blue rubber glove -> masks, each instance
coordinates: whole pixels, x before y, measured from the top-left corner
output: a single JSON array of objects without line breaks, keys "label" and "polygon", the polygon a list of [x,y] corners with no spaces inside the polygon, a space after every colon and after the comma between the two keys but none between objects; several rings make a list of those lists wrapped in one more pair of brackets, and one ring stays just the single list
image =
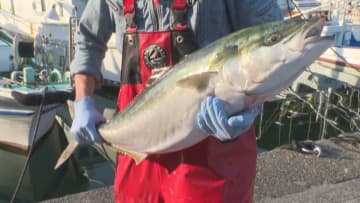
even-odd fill
[{"label": "blue rubber glove", "polygon": [[209,134],[223,142],[230,141],[235,139],[243,133],[250,128],[256,117],[260,112],[260,107],[256,106],[240,113],[236,115],[229,117],[225,111],[223,102],[219,98],[215,97],[209,96],[201,102],[201,108],[197,115],[197,123],[200,129],[204,130]]},{"label": "blue rubber glove", "polygon": [[106,121],[102,114],[101,114],[96,110],[94,101],[92,97],[86,96],[74,102],[75,116],[70,131],[75,140],[81,145],[87,145],[92,144],[95,142],[99,143],[103,143],[102,139],[98,133],[96,126],[97,125]]}]

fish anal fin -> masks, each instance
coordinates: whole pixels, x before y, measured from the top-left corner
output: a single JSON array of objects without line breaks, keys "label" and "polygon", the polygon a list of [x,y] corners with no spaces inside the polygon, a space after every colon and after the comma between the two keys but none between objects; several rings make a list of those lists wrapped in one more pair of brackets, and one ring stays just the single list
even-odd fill
[{"label": "fish anal fin", "polygon": [[201,72],[203,73],[192,74],[194,75],[187,76],[177,81],[177,83],[180,87],[189,88],[193,88],[199,92],[207,88],[209,84],[210,78],[217,74],[217,72]]},{"label": "fish anal fin", "polygon": [[138,152],[127,150],[111,144],[110,146],[120,153],[130,156],[136,163],[137,164],[138,164],[145,159],[148,155],[145,153]]}]

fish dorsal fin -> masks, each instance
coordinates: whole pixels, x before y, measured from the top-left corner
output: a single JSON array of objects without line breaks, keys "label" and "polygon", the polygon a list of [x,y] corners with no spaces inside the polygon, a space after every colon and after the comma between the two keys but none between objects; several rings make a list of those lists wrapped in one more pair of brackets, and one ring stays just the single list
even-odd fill
[{"label": "fish dorsal fin", "polygon": [[136,163],[137,164],[138,164],[142,161],[147,157],[147,154],[145,153],[137,152],[124,149],[121,148],[115,145],[111,144],[110,145],[111,147],[120,153],[125,154],[131,157]]},{"label": "fish dorsal fin", "polygon": [[180,87],[189,88],[193,88],[198,91],[201,91],[207,88],[209,84],[210,78],[217,74],[219,72],[215,71],[211,71],[209,72],[205,72],[197,73],[184,77],[181,79],[177,81],[177,83]]},{"label": "fish dorsal fin", "polygon": [[146,87],[149,87],[150,86],[156,81],[163,77],[171,68],[171,66],[167,66],[165,67],[152,69],[152,73],[148,80],[147,79]]}]

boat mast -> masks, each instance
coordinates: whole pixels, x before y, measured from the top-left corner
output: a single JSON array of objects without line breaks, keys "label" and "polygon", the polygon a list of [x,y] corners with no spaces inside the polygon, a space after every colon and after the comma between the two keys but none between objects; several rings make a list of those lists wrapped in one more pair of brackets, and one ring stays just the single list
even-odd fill
[{"label": "boat mast", "polygon": [[44,0],[41,0],[41,8],[42,12],[45,12],[46,11],[46,7],[45,2]]},{"label": "boat mast", "polygon": [[13,15],[15,15],[15,9],[13,0],[10,1],[11,5],[11,10]]}]

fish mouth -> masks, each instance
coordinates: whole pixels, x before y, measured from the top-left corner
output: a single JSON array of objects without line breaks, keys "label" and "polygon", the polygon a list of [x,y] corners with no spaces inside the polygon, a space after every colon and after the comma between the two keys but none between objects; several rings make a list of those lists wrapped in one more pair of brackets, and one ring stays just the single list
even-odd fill
[{"label": "fish mouth", "polygon": [[[310,20],[307,26],[304,30],[302,34],[304,37],[303,36],[304,41],[303,46],[304,44],[304,48],[308,45],[320,41],[326,41],[331,40],[331,42],[334,38],[334,36],[321,36],[323,28],[324,27],[326,22],[325,18],[315,18]],[[314,22],[315,20],[315,24]]]}]

